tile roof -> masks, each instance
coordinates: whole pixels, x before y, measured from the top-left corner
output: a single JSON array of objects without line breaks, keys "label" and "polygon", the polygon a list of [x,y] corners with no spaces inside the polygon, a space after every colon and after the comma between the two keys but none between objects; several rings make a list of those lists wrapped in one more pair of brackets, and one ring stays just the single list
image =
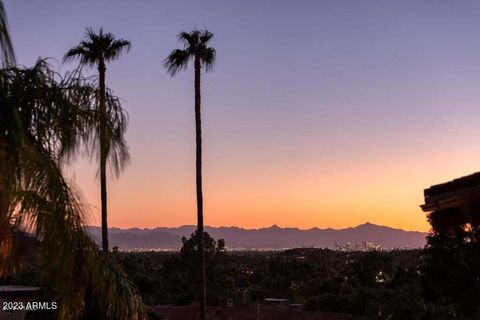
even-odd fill
[{"label": "tile roof", "polygon": [[440,195],[444,193],[448,193],[464,189],[468,189],[474,187],[480,187],[480,172],[478,172],[473,174],[455,179],[454,180],[432,186],[424,190],[424,194],[426,198]]}]

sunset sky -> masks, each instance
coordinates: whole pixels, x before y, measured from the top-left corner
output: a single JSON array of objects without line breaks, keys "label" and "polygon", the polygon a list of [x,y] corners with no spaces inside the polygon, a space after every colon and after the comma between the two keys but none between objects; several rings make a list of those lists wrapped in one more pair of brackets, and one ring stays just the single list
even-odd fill
[{"label": "sunset sky", "polygon": [[[51,63],[62,72],[75,66],[61,64],[63,54],[83,38],[86,27],[102,28],[132,42],[132,51],[107,67],[107,84],[123,100],[130,119],[127,137],[132,159],[131,164],[118,180],[109,180],[109,225],[119,227],[150,227],[195,224],[193,72],[191,68],[172,79],[163,69],[162,60],[179,45],[176,36],[180,31],[206,27],[216,35],[211,44],[217,49],[217,62],[214,72],[203,76],[204,186],[206,224],[255,228],[273,225],[299,227],[341,228],[369,222],[412,230],[426,231],[430,228],[420,207],[425,187],[479,171],[480,165],[480,1],[223,1],[52,1],[6,0],[6,8],[18,62],[30,67],[38,57],[52,57]],[[83,159],[66,168],[69,176],[81,187],[91,208],[91,224],[100,224],[100,197],[95,164]]]}]

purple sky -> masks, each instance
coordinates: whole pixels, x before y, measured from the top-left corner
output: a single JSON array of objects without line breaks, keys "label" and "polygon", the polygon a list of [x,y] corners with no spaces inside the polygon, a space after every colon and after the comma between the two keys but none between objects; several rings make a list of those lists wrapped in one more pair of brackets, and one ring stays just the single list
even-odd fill
[{"label": "purple sky", "polygon": [[[179,31],[206,27],[216,34],[212,44],[219,52],[215,71],[203,77],[206,195],[206,222],[213,225],[239,225],[254,227],[277,223],[281,225],[342,227],[369,221],[410,229],[427,230],[425,216],[419,209],[424,187],[476,171],[480,162],[480,1],[141,1],[44,1],[5,0],[9,22],[19,64],[30,66],[39,56],[57,58],[51,62],[64,71],[73,65],[61,65],[61,56],[83,38],[85,27],[100,27],[132,42],[132,51],[108,66],[107,85],[123,98],[130,117],[128,139],[133,162],[119,180],[111,183],[111,225],[122,226],[176,225],[194,222],[193,148],[193,73],[190,68],[173,79],[164,72],[162,61],[178,44],[176,37]],[[80,161],[70,172],[84,191],[89,202],[98,207],[98,189],[92,166],[86,161]],[[93,209],[94,222],[98,223],[98,209]]]}]

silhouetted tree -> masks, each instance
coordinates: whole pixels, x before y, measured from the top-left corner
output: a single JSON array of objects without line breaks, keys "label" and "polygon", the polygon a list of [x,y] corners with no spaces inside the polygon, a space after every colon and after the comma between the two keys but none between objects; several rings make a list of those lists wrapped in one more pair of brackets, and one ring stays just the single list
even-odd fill
[{"label": "silhouetted tree", "polygon": [[[204,232],[204,243],[205,257],[206,279],[208,280],[206,294],[206,301],[211,305],[219,305],[218,297],[221,296],[223,290],[221,283],[225,275],[223,274],[222,265],[222,258],[225,253],[225,241],[222,239],[215,240],[206,232]],[[199,278],[198,269],[199,260],[198,249],[199,234],[196,232],[188,239],[183,236],[182,241],[183,244],[180,253],[180,258],[182,266],[186,269],[189,276],[189,283],[194,284],[195,291],[197,293],[202,284]]]},{"label": "silhouetted tree", "polygon": [[123,39],[116,39],[112,33],[104,33],[102,29],[96,34],[92,28],[87,28],[86,35],[86,39],[82,41],[75,47],[69,50],[64,56],[64,60],[68,60],[79,59],[81,65],[93,67],[97,67],[99,75],[99,103],[98,107],[99,115],[98,123],[96,127],[96,135],[98,135],[98,139],[93,139],[92,154],[96,154],[99,159],[100,164],[99,169],[101,193],[102,242],[103,251],[109,251],[108,238],[107,209],[107,181],[106,172],[107,160],[109,160],[111,169],[115,176],[118,176],[127,163],[129,158],[128,152],[124,138],[124,134],[126,130],[126,122],[124,118],[120,118],[114,127],[109,126],[106,99],[105,79],[106,73],[106,63],[118,59],[122,53],[129,50],[131,46],[130,42]]},{"label": "silhouetted tree", "polygon": [[216,53],[215,49],[208,45],[214,34],[206,30],[202,31],[194,30],[189,33],[183,32],[178,35],[179,40],[184,44],[184,48],[174,50],[164,61],[164,65],[169,73],[173,76],[179,71],[186,68],[191,59],[194,63],[195,110],[196,140],[196,187],[197,209],[197,229],[199,236],[198,246],[199,264],[199,271],[201,287],[199,291],[199,297],[200,319],[205,320],[206,314],[206,295],[205,272],[205,259],[203,235],[204,233],[203,210],[202,171],[202,145],[201,122],[201,70],[202,66],[208,71],[212,70],[215,61]]},{"label": "silhouetted tree", "polygon": [[[142,307],[135,288],[108,252],[102,252],[83,230],[82,219],[86,212],[78,190],[64,178],[61,168],[67,158],[76,152],[92,120],[96,118],[96,86],[75,72],[63,77],[53,71],[44,60],[39,60],[35,66],[29,69],[13,67],[0,70],[0,276],[14,272],[19,263],[17,257],[26,253],[15,245],[15,230],[25,229],[40,242],[42,282],[53,290],[60,303],[59,315],[61,319],[77,319],[85,310],[85,299],[88,291],[90,299],[100,307],[104,313],[115,319],[131,319],[137,316]],[[108,101],[116,101],[113,97]]]},{"label": "silhouetted tree", "polygon": [[[199,259],[198,250],[199,235],[197,231],[188,239],[183,236],[182,241],[183,244],[180,253],[180,257],[183,261],[183,263],[193,275],[192,282],[201,287],[201,282],[198,276],[198,272],[195,272],[198,268]],[[215,240],[206,232],[204,232],[204,237],[205,263],[206,269],[213,268],[218,261],[218,257],[222,255],[225,251],[225,243],[223,239]]]},{"label": "silhouetted tree", "polygon": [[453,309],[458,316],[472,317],[476,313],[480,314],[480,300],[478,293],[480,290],[480,243],[475,240],[476,236],[475,231],[465,229],[458,225],[457,227],[446,232],[435,232],[428,236],[422,269],[422,281],[425,300],[438,306]]}]

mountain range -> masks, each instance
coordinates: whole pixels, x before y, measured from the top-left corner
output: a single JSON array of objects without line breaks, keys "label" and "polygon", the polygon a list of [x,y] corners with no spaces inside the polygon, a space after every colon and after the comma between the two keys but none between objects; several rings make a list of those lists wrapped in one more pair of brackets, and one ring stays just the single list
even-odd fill
[{"label": "mountain range", "polygon": [[[237,227],[204,227],[206,231],[215,239],[224,239],[228,248],[233,249],[275,249],[305,247],[321,247],[334,248],[335,243],[344,244],[348,242],[355,243],[366,241],[378,244],[387,249],[400,248],[421,248],[425,246],[427,233],[392,228],[378,225],[367,222],[358,226],[341,229],[335,229],[329,228],[325,229],[313,228],[305,230],[294,228],[282,228],[275,225],[266,228],[254,229],[248,229]],[[190,237],[197,227],[190,225],[177,227],[159,227],[151,229],[129,228],[130,229],[109,228],[109,240],[111,247],[117,246],[121,249],[179,249],[182,244],[181,237]],[[96,226],[87,226],[87,231],[98,241],[101,237],[101,228]]]}]

